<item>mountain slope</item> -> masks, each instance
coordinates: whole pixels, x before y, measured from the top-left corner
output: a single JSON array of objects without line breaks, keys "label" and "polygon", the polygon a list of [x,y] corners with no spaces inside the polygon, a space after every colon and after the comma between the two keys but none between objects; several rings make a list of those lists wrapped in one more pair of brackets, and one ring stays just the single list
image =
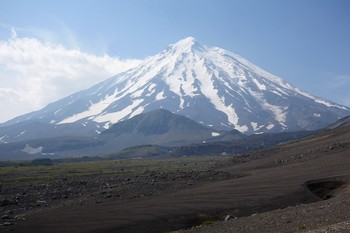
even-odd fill
[{"label": "mountain slope", "polygon": [[350,116],[346,116],[348,117],[345,117],[341,119],[340,119],[336,122],[328,126],[327,129],[335,129],[344,127],[349,126],[350,126]]},{"label": "mountain slope", "polygon": [[146,113],[137,115],[131,118],[115,124],[107,130],[95,137],[88,137],[84,136],[76,137],[71,136],[59,137],[55,137],[9,143],[0,145],[0,160],[15,159],[29,159],[45,157],[57,158],[64,157],[94,156],[105,154],[114,153],[131,146],[148,145],[173,146],[188,145],[194,143],[201,143],[204,141],[214,141],[231,140],[246,137],[237,130],[228,132],[216,131],[183,116],[175,114],[163,109],[159,109]]},{"label": "mountain slope", "polygon": [[93,135],[101,132],[102,127],[106,129],[113,124],[132,117],[138,114],[161,108],[165,108],[172,112],[188,117],[207,126],[219,129],[236,129],[245,133],[273,132],[307,130],[314,130],[325,126],[345,116],[350,114],[350,108],[313,96],[301,90],[256,66],[245,59],[229,51],[216,47],[210,48],[199,43],[194,38],[189,37],[169,46],[163,51],[146,59],[137,67],[115,76],[88,89],[77,93],[51,104],[39,111],[23,115],[2,125],[11,125],[21,122],[34,119],[59,127],[73,125],[78,126],[88,134]]},{"label": "mountain slope", "polygon": [[106,135],[111,134],[114,136],[118,136],[124,133],[133,133],[140,134],[146,136],[157,135],[169,133],[175,134],[177,133],[185,135],[183,136],[198,135],[205,135],[208,139],[212,134],[216,135],[220,134],[188,118],[172,113],[167,110],[163,109],[159,109],[144,114],[140,114],[128,120],[117,123],[109,129],[102,132],[102,135]]},{"label": "mountain slope", "polygon": [[[155,145],[170,146],[187,145],[193,143],[202,143],[202,141],[209,139],[215,140],[215,138],[227,132],[221,132],[215,131],[196,122],[186,117],[175,114],[163,109],[159,109],[146,113],[137,115],[132,118],[115,124],[109,129],[102,132],[99,138],[108,141],[109,145],[116,151],[130,146],[145,145],[150,144]],[[243,137],[243,135],[237,131],[237,138]]]}]

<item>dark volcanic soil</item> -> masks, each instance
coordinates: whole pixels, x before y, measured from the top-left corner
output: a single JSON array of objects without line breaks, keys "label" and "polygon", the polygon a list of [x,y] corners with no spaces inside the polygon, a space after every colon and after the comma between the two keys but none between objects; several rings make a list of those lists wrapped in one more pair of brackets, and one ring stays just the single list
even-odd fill
[{"label": "dark volcanic soil", "polygon": [[[349,212],[350,140],[350,127],[321,133],[316,137],[271,149],[237,157],[217,166],[212,169],[199,169],[185,172],[181,178],[171,173],[144,174],[138,177],[114,177],[115,182],[99,177],[94,177],[82,184],[76,184],[77,180],[67,181],[67,189],[59,191],[63,183],[46,185],[43,190],[41,186],[35,187],[42,195],[36,196],[25,202],[40,206],[24,206],[27,204],[18,204],[23,210],[10,210],[14,205],[12,201],[21,201],[12,198],[2,203],[2,211],[12,211],[3,214],[1,231],[30,232],[161,232],[196,227],[190,231],[209,232],[293,232],[302,231],[321,232],[325,229],[335,229],[339,232],[349,228],[350,216]],[[223,220],[227,215],[231,215],[231,220],[206,226],[214,220]],[[52,192],[70,191],[66,194],[58,193],[59,199],[51,201]]]}]

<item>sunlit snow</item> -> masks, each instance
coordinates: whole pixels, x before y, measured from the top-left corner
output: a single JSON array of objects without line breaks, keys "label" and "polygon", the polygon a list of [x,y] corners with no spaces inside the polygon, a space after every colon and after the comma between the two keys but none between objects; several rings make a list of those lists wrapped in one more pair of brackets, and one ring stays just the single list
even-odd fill
[{"label": "sunlit snow", "polygon": [[[211,48],[200,44],[191,36],[171,45],[158,54],[147,58],[136,67],[113,77],[87,90],[86,94],[71,96],[64,110],[72,115],[62,116],[62,104],[50,113],[58,114],[55,118],[59,124],[72,123],[84,119],[84,126],[93,123],[103,123],[103,128],[108,128],[113,124],[132,117],[156,107],[164,108],[182,115],[196,115],[196,120],[205,125],[224,128],[236,129],[242,132],[258,131],[263,128],[270,129],[278,125],[288,130],[289,120],[289,110],[286,103],[292,97],[301,101],[312,100],[317,106],[322,105],[347,110],[344,106],[337,105],[302,91],[278,77],[266,71],[251,63],[242,57],[226,50],[217,47]],[[77,105],[80,101],[87,107],[74,109],[69,104]],[[262,123],[259,113],[268,116]],[[325,117],[315,113],[313,117]],[[206,115],[206,110],[210,113],[215,113]],[[119,100],[122,104],[116,104]],[[199,113],[193,114],[194,110]]]},{"label": "sunlit snow", "polygon": [[215,137],[220,136],[220,133],[214,132],[211,133],[212,137]]},{"label": "sunlit snow", "polygon": [[8,137],[9,136],[5,135],[1,137],[0,136],[0,141],[1,143],[5,143],[6,144],[7,143],[4,139]]},{"label": "sunlit snow", "polygon": [[14,137],[18,137],[26,133],[25,129],[24,131],[23,131]]},{"label": "sunlit snow", "polygon": [[24,152],[31,155],[41,153],[43,149],[43,147],[41,146],[34,148],[36,147],[32,147],[28,144],[26,144],[26,146],[21,150]]},{"label": "sunlit snow", "polygon": [[141,104],[144,100],[142,99],[137,99],[139,100],[135,100],[132,104],[120,111],[116,112],[107,113],[102,115],[97,116],[94,120],[96,122],[100,122],[98,123],[105,122],[109,122],[113,123],[113,124],[118,122],[133,112],[135,108]]}]

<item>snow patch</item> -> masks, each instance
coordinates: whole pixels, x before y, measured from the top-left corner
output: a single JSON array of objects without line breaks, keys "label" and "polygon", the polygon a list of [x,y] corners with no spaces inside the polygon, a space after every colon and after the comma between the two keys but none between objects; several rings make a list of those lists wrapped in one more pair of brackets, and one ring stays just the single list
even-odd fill
[{"label": "snow patch", "polygon": [[109,122],[108,122],[102,126],[104,127],[102,128],[108,129],[113,125]]},{"label": "snow patch", "polygon": [[61,108],[59,109],[58,110],[54,112],[54,116],[55,115],[61,111],[63,109]]},{"label": "snow patch", "polygon": [[158,100],[158,101],[166,98],[164,94],[164,91],[162,91],[156,95],[155,99]]},{"label": "snow patch", "polygon": [[322,104],[328,107],[332,107],[336,105],[333,105],[326,101],[319,99],[315,99],[315,102],[318,103]]},{"label": "snow patch", "polygon": [[153,83],[152,82],[150,86],[149,84],[147,91],[148,89],[148,94],[147,92],[146,96],[150,96],[153,95],[154,91],[155,93],[155,88],[157,85]]},{"label": "snow patch", "polygon": [[262,125],[258,126],[258,123],[254,122],[251,122],[251,125],[254,131],[257,131],[264,127],[264,125]]},{"label": "snow patch", "polygon": [[259,125],[255,122],[251,122],[251,126],[252,126],[254,130],[257,130],[257,125]]},{"label": "snow patch", "polygon": [[265,127],[269,130],[271,130],[275,125],[274,124],[270,124]]},{"label": "snow patch", "polygon": [[135,109],[129,117],[130,118],[131,118],[137,115],[142,113],[144,111],[144,107],[142,106],[138,107],[136,110]]},{"label": "snow patch", "polygon": [[257,81],[259,80],[253,79],[252,80],[258,88],[262,91],[266,91],[266,85],[262,84],[259,82]]},{"label": "snow patch", "polygon": [[4,139],[8,137],[7,134],[1,137],[0,138],[0,143],[2,143],[6,144],[7,143]]},{"label": "snow patch", "polygon": [[148,88],[148,91],[151,92],[156,86],[156,84],[152,83],[151,83]]},{"label": "snow patch", "polygon": [[98,114],[99,114],[112,103],[117,100],[117,99],[114,94],[110,96],[107,96],[101,101],[97,103],[93,104],[91,104],[88,110],[74,115],[65,119],[58,123],[56,124],[61,124],[72,123],[85,118],[88,117],[95,116]]},{"label": "snow patch", "polygon": [[215,137],[220,136],[220,133],[214,132],[211,133],[212,137]]},{"label": "snow patch", "polygon": [[344,110],[348,110],[347,109],[346,107],[334,104],[331,103],[325,100],[319,99],[314,98],[316,99],[313,100],[317,103],[322,104],[328,107],[332,107],[339,108]]},{"label": "snow patch", "polygon": [[243,126],[239,125],[235,125],[234,128],[239,131],[243,133],[249,130],[249,128],[245,125],[241,125]]},{"label": "snow patch", "polygon": [[271,92],[279,96],[284,98],[282,94],[280,92],[273,90]]},{"label": "snow patch", "polygon": [[255,132],[254,134],[258,135],[263,134],[263,132]]},{"label": "snow patch", "polygon": [[271,111],[274,115],[275,116],[275,120],[279,122],[282,126],[286,127],[286,116],[288,107],[284,107],[270,104],[266,102],[264,102],[263,105],[263,107],[267,110]]},{"label": "snow patch", "polygon": [[24,131],[23,131],[14,137],[17,138],[15,137],[20,137],[22,135],[26,133],[25,129]]},{"label": "snow patch", "polygon": [[131,97],[134,98],[138,98],[142,96],[142,94],[144,91],[145,90],[142,89],[138,90],[131,94]]},{"label": "snow patch", "polygon": [[313,116],[318,118],[322,116],[321,115],[320,113],[314,113]]},{"label": "snow patch", "polygon": [[130,105],[122,110],[117,112],[107,113],[103,115],[98,115],[100,116],[95,117],[93,121],[100,123],[105,122],[109,122],[113,123],[113,124],[118,122],[122,119],[133,113],[134,108],[135,108],[141,104],[144,100],[142,99],[137,99]]},{"label": "snow patch", "polygon": [[42,153],[43,148],[42,146],[36,147],[38,148],[32,147],[28,144],[26,144],[26,146],[21,150],[24,152],[28,154],[32,155],[40,153]]}]

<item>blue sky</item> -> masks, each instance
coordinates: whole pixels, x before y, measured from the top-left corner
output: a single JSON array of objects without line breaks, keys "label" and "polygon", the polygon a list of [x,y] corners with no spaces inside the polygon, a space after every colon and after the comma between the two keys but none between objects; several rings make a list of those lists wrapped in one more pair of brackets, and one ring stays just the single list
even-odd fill
[{"label": "blue sky", "polygon": [[[118,0],[111,1],[103,0],[30,0],[0,0],[0,73],[2,81],[0,85],[0,107],[8,106],[10,101],[12,107],[0,117],[0,122],[19,114],[38,109],[50,102],[87,87],[135,64],[141,59],[159,52],[169,44],[188,36],[194,36],[200,43],[210,46],[218,46],[238,54],[264,69],[313,94],[336,102],[350,106],[350,1],[346,0],[204,0]],[[42,66],[45,57],[50,56],[52,67],[48,70]],[[75,70],[70,65],[75,64]],[[23,50],[28,54],[22,55]],[[50,91],[49,97],[45,92]]]}]

